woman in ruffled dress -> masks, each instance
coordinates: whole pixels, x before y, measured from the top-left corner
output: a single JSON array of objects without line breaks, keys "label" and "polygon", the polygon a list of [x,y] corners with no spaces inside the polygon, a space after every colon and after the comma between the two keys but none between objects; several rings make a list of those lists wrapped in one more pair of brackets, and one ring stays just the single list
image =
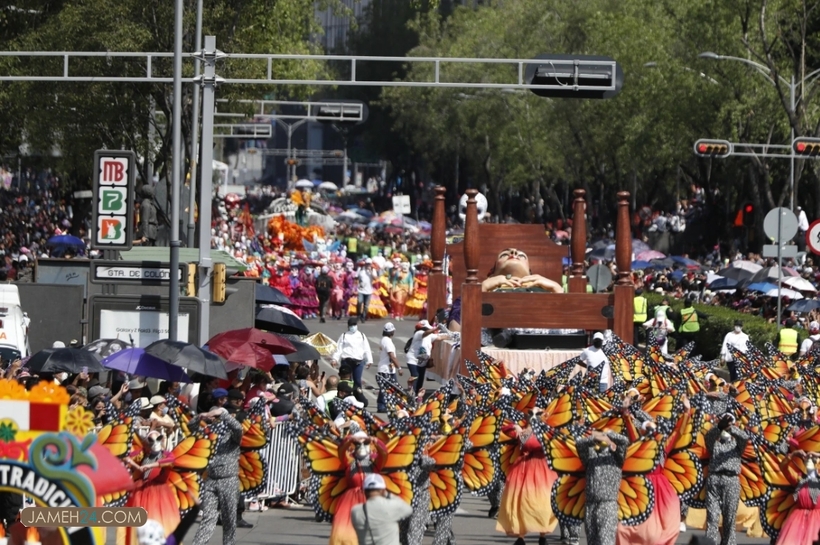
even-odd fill
[{"label": "woman in ruffled dress", "polygon": [[312,268],[306,264],[297,275],[298,282],[293,288],[291,300],[300,311],[301,318],[315,318],[318,314],[318,297],[315,288],[315,278],[312,272]]},{"label": "woman in ruffled dress", "polygon": [[429,260],[424,260],[416,265],[416,271],[413,279],[414,283],[414,287],[410,296],[405,304],[406,314],[419,316],[422,319],[426,317],[427,291],[429,274],[432,268],[432,262]]},{"label": "woman in ruffled dress", "polygon": [[413,286],[413,278],[409,267],[409,263],[400,255],[394,255],[392,262],[393,266],[389,274],[390,296],[390,309],[392,318],[401,321],[405,314],[405,309],[406,303],[411,294]]}]

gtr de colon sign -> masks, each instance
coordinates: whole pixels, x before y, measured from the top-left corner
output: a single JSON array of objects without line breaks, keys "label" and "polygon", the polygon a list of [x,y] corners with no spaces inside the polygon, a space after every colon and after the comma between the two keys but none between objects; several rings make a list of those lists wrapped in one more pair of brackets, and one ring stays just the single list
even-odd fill
[{"label": "gtr de colon sign", "polygon": [[[102,505],[100,495],[130,488],[130,479],[121,462],[97,441],[90,413],[81,407],[68,411],[69,393],[62,387],[44,381],[28,391],[15,380],[1,379],[0,384],[0,491],[22,494],[31,499],[40,507],[96,507]],[[87,527],[34,529],[21,528],[18,524],[11,527],[11,542],[15,541],[15,534],[27,535],[26,542],[40,542],[44,545],[58,544],[83,545],[102,545],[106,542],[104,529]]]}]

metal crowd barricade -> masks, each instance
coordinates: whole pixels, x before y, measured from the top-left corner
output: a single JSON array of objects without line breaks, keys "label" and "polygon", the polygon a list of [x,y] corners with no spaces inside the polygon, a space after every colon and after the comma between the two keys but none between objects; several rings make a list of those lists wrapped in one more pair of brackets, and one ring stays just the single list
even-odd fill
[{"label": "metal crowd barricade", "polygon": [[262,454],[268,468],[267,481],[264,489],[260,492],[259,496],[270,498],[288,497],[296,493],[299,488],[302,459],[301,449],[297,441],[288,435],[284,423],[278,423],[273,426],[268,439],[268,443]]}]

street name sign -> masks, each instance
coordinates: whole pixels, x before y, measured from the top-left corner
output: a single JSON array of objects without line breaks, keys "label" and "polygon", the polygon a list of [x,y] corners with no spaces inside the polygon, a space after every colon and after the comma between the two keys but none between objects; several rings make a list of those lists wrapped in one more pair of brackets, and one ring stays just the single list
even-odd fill
[{"label": "street name sign", "polygon": [[[137,283],[158,284],[170,282],[171,270],[170,265],[166,263],[150,262],[99,261],[92,261],[92,271],[91,280],[95,283],[114,283],[118,284]],[[187,268],[186,264],[180,264],[177,274],[181,284],[186,281]]]}]

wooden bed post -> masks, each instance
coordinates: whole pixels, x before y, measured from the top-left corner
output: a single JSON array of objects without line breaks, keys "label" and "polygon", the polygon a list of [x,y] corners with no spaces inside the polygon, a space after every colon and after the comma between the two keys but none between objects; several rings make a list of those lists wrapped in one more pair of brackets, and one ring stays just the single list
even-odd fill
[{"label": "wooden bed post", "polygon": [[477,216],[476,189],[469,189],[465,192],[468,196],[466,211],[464,242],[464,259],[466,271],[466,278],[461,291],[461,355],[462,361],[466,359],[478,363],[476,353],[481,347],[482,309],[482,289],[478,274],[480,259],[479,221]]},{"label": "wooden bed post", "polygon": [[614,291],[615,318],[613,332],[626,342],[632,344],[633,338],[634,287],[631,274],[632,250],[632,238],[630,226],[630,216],[629,205],[630,193],[625,191],[617,193],[618,208],[617,213],[616,240],[616,247],[615,251],[618,276]]},{"label": "wooden bed post", "polygon": [[585,276],[586,234],[586,219],[585,215],[586,209],[585,190],[581,189],[574,190],[573,217],[571,240],[571,259],[572,263],[568,283],[568,293],[586,293],[586,287],[589,279]]},{"label": "wooden bed post", "polygon": [[447,286],[446,282],[448,273],[443,270],[443,264],[446,240],[446,221],[445,200],[446,188],[441,185],[434,188],[435,193],[431,237],[431,256],[433,267],[428,278],[428,291],[427,318],[432,324],[437,310],[446,306],[447,300]]}]

